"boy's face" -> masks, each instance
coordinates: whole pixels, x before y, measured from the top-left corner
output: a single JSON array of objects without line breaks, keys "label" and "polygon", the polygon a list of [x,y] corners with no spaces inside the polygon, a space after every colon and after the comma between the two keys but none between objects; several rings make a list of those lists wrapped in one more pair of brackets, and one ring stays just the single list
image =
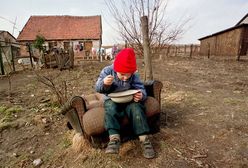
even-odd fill
[{"label": "boy's face", "polygon": [[132,73],[123,73],[117,72],[117,75],[120,80],[125,81],[126,81],[131,77]]}]

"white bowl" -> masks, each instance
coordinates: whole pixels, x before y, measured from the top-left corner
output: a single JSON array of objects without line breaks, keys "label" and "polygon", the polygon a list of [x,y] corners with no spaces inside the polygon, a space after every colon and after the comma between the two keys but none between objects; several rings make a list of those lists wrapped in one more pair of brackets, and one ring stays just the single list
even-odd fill
[{"label": "white bowl", "polygon": [[113,98],[112,96],[111,100],[117,103],[127,103],[132,101],[133,99],[133,95],[126,95],[128,96],[117,97]]},{"label": "white bowl", "polygon": [[117,103],[127,103],[133,100],[133,95],[138,92],[140,91],[138,90],[131,89],[129,90],[118,92],[108,94],[108,95],[111,99],[113,101]]}]

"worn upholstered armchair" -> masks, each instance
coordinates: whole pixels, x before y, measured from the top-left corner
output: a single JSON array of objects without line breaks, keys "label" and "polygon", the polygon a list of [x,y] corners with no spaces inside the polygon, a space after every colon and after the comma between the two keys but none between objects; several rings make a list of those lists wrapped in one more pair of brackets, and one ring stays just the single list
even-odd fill
[{"label": "worn upholstered armchair", "polygon": [[[92,94],[84,96],[77,96],[73,97],[70,101],[65,104],[62,110],[62,114],[66,116],[69,121],[68,123],[68,127],[72,126],[73,130],[74,128],[76,132],[83,134],[86,139],[95,147],[103,147],[106,143],[108,141],[108,137],[107,132],[104,127],[104,116],[105,114],[103,104],[103,95],[98,93],[94,93],[96,94]],[[150,128],[150,133],[157,133],[160,129],[160,123],[161,101],[161,90],[163,86],[161,82],[156,80],[154,81],[144,82],[148,97],[145,102],[147,121],[148,119],[148,124]],[[132,137],[132,133],[129,128],[129,123],[128,118],[124,118],[121,125],[122,126],[121,131],[121,135],[123,139]]]}]

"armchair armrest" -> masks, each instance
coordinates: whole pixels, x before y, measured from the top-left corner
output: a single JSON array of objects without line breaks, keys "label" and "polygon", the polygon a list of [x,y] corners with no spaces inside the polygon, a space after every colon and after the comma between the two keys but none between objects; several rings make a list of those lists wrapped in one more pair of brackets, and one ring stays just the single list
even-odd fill
[{"label": "armchair armrest", "polygon": [[163,86],[162,82],[155,80],[151,80],[149,81],[145,81],[144,84],[147,94],[147,96],[149,96],[153,97],[158,100],[158,101],[161,107],[161,91]]}]

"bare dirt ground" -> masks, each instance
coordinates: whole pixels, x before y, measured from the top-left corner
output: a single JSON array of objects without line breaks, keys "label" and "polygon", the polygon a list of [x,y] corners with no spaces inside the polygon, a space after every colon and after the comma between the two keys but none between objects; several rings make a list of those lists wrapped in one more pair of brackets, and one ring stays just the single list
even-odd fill
[{"label": "bare dirt ground", "polygon": [[[39,167],[70,168],[84,167],[88,168],[97,167],[144,167],[179,167],[248,167],[248,69],[248,60],[238,62],[231,58],[221,59],[216,59],[176,57],[168,57],[163,60],[154,60],[153,64],[154,78],[163,82],[162,99],[161,132],[151,136],[157,155],[156,159],[148,160],[142,157],[138,140],[129,141],[123,144],[119,156],[104,155],[104,150],[92,148],[86,145],[84,152],[77,154],[71,150],[72,139],[74,132],[67,129],[65,118],[59,114],[60,108],[53,93],[44,85],[37,81],[33,72],[28,70],[11,75],[11,90],[8,78],[0,78],[0,167],[34,167],[34,160],[41,159]],[[95,81],[101,69],[112,62],[85,62],[71,70],[60,71],[55,69],[42,69],[37,73],[53,78],[56,84],[60,84],[67,80],[67,91],[69,96],[93,93]],[[142,78],[143,68],[139,59],[139,70]]]}]

